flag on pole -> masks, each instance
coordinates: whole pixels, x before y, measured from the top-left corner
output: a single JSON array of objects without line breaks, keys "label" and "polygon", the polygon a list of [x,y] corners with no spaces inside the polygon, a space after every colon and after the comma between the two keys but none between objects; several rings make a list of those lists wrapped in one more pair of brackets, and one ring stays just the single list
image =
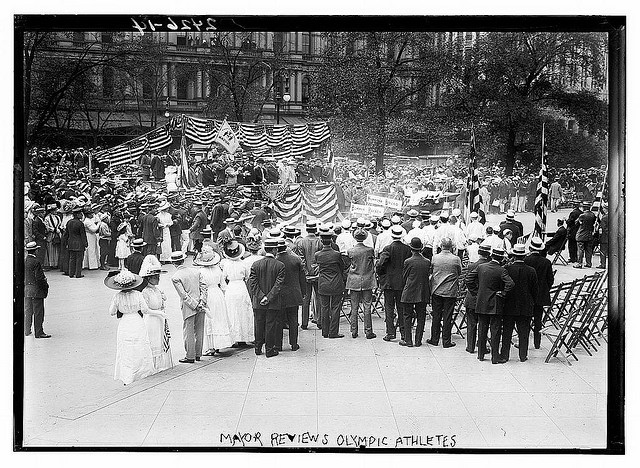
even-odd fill
[{"label": "flag on pole", "polygon": [[545,135],[545,126],[543,122],[542,137],[542,152],[541,165],[537,187],[534,210],[535,220],[533,235],[539,237],[544,240],[546,231],[547,208],[548,198],[548,180],[546,156]]},{"label": "flag on pole", "polygon": [[235,153],[235,152],[239,146],[238,138],[229,124],[225,118],[214,140],[216,142],[220,144],[231,154]]},{"label": "flag on pole", "polygon": [[602,184],[601,190],[597,192],[592,205],[591,211],[596,211],[596,221],[594,225],[594,234],[597,234],[604,216],[604,203],[607,196],[607,186],[608,168],[607,166]]},{"label": "flag on pole", "polygon": [[189,180],[189,176],[188,155],[188,150],[186,142],[185,131],[185,125],[183,120],[182,129],[182,133],[180,149],[181,161],[181,166],[180,175],[183,188],[190,188]]},{"label": "flag on pole", "polygon": [[471,212],[479,213],[480,209],[480,194],[479,173],[477,167],[475,134],[473,126],[471,131],[470,152],[470,156],[469,173],[467,181],[467,196],[464,203],[467,205],[466,216],[466,223],[469,224],[469,216]]}]

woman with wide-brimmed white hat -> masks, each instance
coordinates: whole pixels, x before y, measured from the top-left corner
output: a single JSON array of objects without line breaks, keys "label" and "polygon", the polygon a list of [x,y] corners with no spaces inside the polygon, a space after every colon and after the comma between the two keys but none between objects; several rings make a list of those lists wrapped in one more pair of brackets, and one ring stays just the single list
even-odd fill
[{"label": "woman with wide-brimmed white hat", "polygon": [[141,292],[134,289],[142,283],[143,279],[139,276],[125,269],[119,272],[114,271],[108,275],[104,282],[107,287],[119,291],[112,299],[109,309],[110,314],[116,316],[119,320],[117,335],[116,357],[114,379],[122,381],[125,385],[153,374],[154,370],[152,353],[147,331],[143,317],[148,311],[148,307]]},{"label": "woman with wide-brimmed white hat", "polygon": [[233,347],[239,347],[247,343],[254,341],[254,318],[252,304],[245,281],[249,275],[250,269],[242,260],[245,249],[243,245],[235,240],[231,240],[223,248],[225,258],[222,262],[223,277],[229,282],[225,294],[225,300],[230,321],[231,329],[231,338],[234,343]]},{"label": "woman with wide-brimmed white hat", "polygon": [[162,230],[162,237],[160,259],[161,262],[170,262],[172,252],[170,227],[173,223],[171,215],[168,211],[171,206],[168,201],[164,200],[158,207],[158,213],[156,216],[158,220],[159,226]]},{"label": "woman with wide-brimmed white hat", "polygon": [[211,356],[216,355],[220,349],[231,347],[233,343],[231,339],[230,325],[224,293],[227,285],[223,278],[223,272],[219,265],[221,260],[220,255],[210,245],[203,245],[202,250],[194,260],[194,265],[202,266],[201,273],[201,277],[207,288],[207,301],[205,313],[203,348],[205,350],[203,354]]},{"label": "woman with wide-brimmed white hat", "polygon": [[143,297],[148,307],[148,311],[144,316],[144,320],[147,330],[153,358],[154,371],[159,372],[173,367],[172,357],[170,347],[170,336],[165,309],[166,297],[164,292],[158,287],[161,270],[161,264],[155,256],[151,255],[147,255],[143,260],[140,271],[140,276],[148,281],[142,292]]}]

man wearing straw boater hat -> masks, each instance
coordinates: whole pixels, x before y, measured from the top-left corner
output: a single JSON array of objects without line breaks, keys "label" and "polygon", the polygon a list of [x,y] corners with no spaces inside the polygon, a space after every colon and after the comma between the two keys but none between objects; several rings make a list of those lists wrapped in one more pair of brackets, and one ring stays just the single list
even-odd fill
[{"label": "man wearing straw boater hat", "polygon": [[375,257],[373,248],[363,245],[368,233],[362,229],[357,229],[353,234],[356,244],[347,251],[347,255],[349,260],[349,266],[345,288],[350,291],[351,313],[351,321],[350,323],[352,338],[357,338],[358,334],[358,310],[362,303],[364,316],[364,328],[366,339],[372,339],[376,337],[372,327],[371,313],[372,299],[372,290],[376,287],[375,268]]},{"label": "man wearing straw boater hat", "polygon": [[535,299],[533,310],[533,325],[534,345],[535,349],[540,349],[541,339],[542,318],[545,306],[551,306],[550,294],[550,290],[554,282],[554,276],[551,261],[544,255],[545,245],[540,237],[533,237],[530,241],[530,254],[524,258],[524,263],[533,268],[536,272],[538,283],[538,293]]},{"label": "man wearing straw boater hat", "polygon": [[[296,239],[295,244],[296,250],[303,261],[307,282],[306,294],[303,299],[301,328],[306,331],[310,317],[310,307],[312,294],[315,294],[315,319],[319,318],[320,314],[320,300],[317,291],[317,270],[313,265],[315,261],[315,253],[322,249],[322,244],[320,239],[316,236],[317,230],[317,222],[313,220],[306,221],[305,229],[308,235]],[[319,328],[322,323],[318,323]],[[312,318],[312,321],[318,321]]]},{"label": "man wearing straw boater hat", "polygon": [[325,230],[321,228],[320,235],[322,246],[322,250],[316,252],[314,262],[318,268],[318,294],[320,297],[320,312],[322,335],[325,338],[342,338],[345,336],[339,333],[340,309],[342,305],[343,295],[345,287],[345,266],[340,252],[332,247],[332,238],[333,234],[331,230]]},{"label": "man wearing straw boater hat", "polygon": [[24,272],[25,276],[25,291],[24,295],[25,307],[24,330],[25,336],[31,335],[32,320],[36,338],[50,338],[50,336],[43,331],[44,313],[44,300],[47,296],[49,286],[41,264],[36,256],[36,252],[43,247],[34,242],[30,242],[24,247],[27,253]]},{"label": "man wearing straw boater hat", "polygon": [[183,334],[186,354],[185,358],[179,360],[179,362],[186,363],[193,363],[200,360],[202,353],[205,312],[204,306],[207,301],[206,292],[206,288],[202,287],[204,282],[200,272],[194,268],[190,268],[183,265],[187,255],[181,251],[172,252],[171,258],[171,262],[175,265],[177,270],[172,278],[172,282],[181,300],[181,307],[183,318]]},{"label": "man wearing straw boater hat", "polygon": [[525,264],[524,260],[526,253],[525,244],[515,244],[512,250],[513,262],[505,266],[508,274],[516,285],[507,292],[505,298],[501,349],[500,358],[505,362],[509,360],[511,342],[514,326],[517,330],[519,341],[519,356],[521,362],[525,362],[527,358],[531,319],[533,315],[535,302],[538,295],[538,280],[535,269]]},{"label": "man wearing straw boater hat", "polygon": [[82,206],[75,206],[72,210],[74,218],[67,222],[66,229],[61,242],[66,246],[69,254],[69,278],[80,278],[85,276],[81,274],[84,251],[87,248],[88,244],[85,228],[81,220],[82,216]]},{"label": "man wearing straw boater hat", "polygon": [[[477,295],[468,289],[466,294],[464,306],[465,305],[467,325],[467,340],[466,351],[471,354],[475,353],[477,337],[477,331],[478,317],[476,310]],[[468,266],[468,273],[476,270],[482,264],[490,262],[491,245],[487,244],[481,244],[478,248],[479,259]]]},{"label": "man wearing straw boater hat", "polygon": [[261,355],[263,345],[265,345],[265,353],[267,358],[278,355],[277,346],[277,333],[278,319],[281,307],[281,292],[285,279],[285,265],[274,257],[278,254],[278,238],[267,238],[265,242],[265,257],[255,262],[251,267],[248,284],[254,312],[255,334],[255,355]]},{"label": "man wearing straw boater hat", "polygon": [[284,238],[278,239],[278,252],[277,259],[285,265],[285,277],[281,293],[281,309],[277,331],[276,346],[282,349],[283,331],[283,326],[287,323],[289,332],[289,341],[292,351],[296,351],[300,348],[298,342],[298,308],[302,303],[302,299],[306,292],[306,278],[300,257],[290,252]]}]

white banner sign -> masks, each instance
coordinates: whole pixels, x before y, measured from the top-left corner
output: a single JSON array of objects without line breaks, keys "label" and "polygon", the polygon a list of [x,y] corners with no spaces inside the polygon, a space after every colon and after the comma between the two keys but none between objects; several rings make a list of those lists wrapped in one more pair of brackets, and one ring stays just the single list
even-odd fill
[{"label": "white banner sign", "polygon": [[350,217],[383,217],[385,209],[381,206],[374,206],[364,205],[352,203],[351,206]]},{"label": "white banner sign", "polygon": [[381,207],[387,207],[393,210],[398,211],[402,209],[402,201],[390,198],[374,195],[369,194],[367,197],[367,205],[373,205]]}]

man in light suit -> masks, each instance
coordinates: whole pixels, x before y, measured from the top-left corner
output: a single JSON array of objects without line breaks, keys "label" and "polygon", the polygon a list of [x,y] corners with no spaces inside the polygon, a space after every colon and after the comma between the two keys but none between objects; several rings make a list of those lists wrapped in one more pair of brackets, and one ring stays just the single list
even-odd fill
[{"label": "man in light suit", "polygon": [[172,278],[172,282],[181,300],[181,306],[184,323],[183,324],[183,335],[186,353],[186,357],[178,362],[187,363],[193,363],[200,360],[202,353],[205,311],[204,306],[207,301],[207,291],[199,271],[195,269],[184,266],[184,261],[186,257],[185,253],[181,251],[172,252],[171,258],[171,262],[175,265],[177,270]]},{"label": "man in light suit", "polygon": [[355,246],[348,249],[347,254],[349,261],[349,268],[346,281],[346,289],[350,290],[351,314],[351,323],[350,323],[352,338],[358,337],[358,310],[361,303],[363,305],[365,337],[370,340],[377,336],[373,332],[371,315],[372,299],[372,291],[376,284],[374,265],[374,249],[363,244],[367,236],[367,232],[362,229],[357,229],[353,235],[356,242]]},{"label": "man in light suit", "polygon": [[255,355],[262,355],[262,345],[266,344],[265,354],[267,358],[279,355],[276,348],[278,317],[281,307],[281,298],[280,293],[285,280],[285,265],[274,257],[278,252],[278,240],[274,238],[265,239],[264,248],[266,253],[265,257],[252,264],[248,284],[254,312],[255,334]]},{"label": "man in light suit", "polygon": [[504,249],[493,248],[491,261],[478,266],[476,270],[468,272],[466,283],[471,293],[477,295],[476,310],[478,317],[478,360],[485,361],[487,335],[490,327],[491,335],[491,346],[492,364],[501,364],[506,362],[500,358],[499,349],[500,335],[504,305],[504,297],[515,285],[505,269],[501,265],[505,255]]},{"label": "man in light suit", "polygon": [[538,293],[538,278],[535,269],[524,262],[526,252],[524,244],[515,244],[512,251],[514,262],[505,267],[515,284],[514,288],[507,292],[505,298],[502,340],[502,346],[500,354],[501,360],[509,361],[511,342],[514,326],[517,330],[519,341],[519,353],[520,361],[523,362],[527,360],[528,347],[531,318],[534,313],[534,306]]},{"label": "man in light suit", "polygon": [[278,240],[278,252],[277,259],[285,265],[285,278],[281,293],[281,309],[278,326],[276,344],[278,351],[282,351],[283,330],[284,324],[288,324],[289,341],[292,351],[296,351],[300,348],[298,342],[298,308],[302,303],[302,299],[306,292],[306,278],[300,257],[290,252],[284,238]]}]

